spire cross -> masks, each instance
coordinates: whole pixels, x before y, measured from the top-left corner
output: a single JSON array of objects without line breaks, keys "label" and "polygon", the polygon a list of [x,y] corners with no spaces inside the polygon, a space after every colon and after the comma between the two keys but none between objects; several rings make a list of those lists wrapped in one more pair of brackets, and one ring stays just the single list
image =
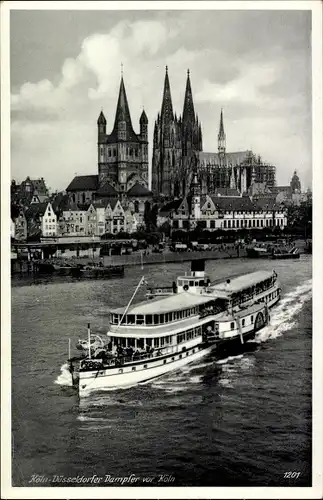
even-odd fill
[{"label": "spire cross", "polygon": [[123,63],[121,63],[121,75],[123,78]]}]

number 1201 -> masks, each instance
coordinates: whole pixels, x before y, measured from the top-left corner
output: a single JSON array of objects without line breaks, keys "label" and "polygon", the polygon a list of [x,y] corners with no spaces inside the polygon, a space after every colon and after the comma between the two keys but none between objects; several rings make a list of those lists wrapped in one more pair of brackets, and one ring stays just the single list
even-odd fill
[{"label": "number 1201", "polygon": [[289,471],[288,471],[284,473],[284,478],[296,479],[297,478],[300,476],[301,472]]}]

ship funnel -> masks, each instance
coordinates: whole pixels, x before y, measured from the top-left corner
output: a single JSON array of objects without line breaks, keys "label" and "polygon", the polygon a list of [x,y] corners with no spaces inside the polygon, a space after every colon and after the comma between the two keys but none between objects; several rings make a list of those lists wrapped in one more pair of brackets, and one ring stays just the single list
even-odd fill
[{"label": "ship funnel", "polygon": [[197,260],[193,260],[191,263],[191,275],[197,277],[204,277],[205,275],[205,260],[203,259],[199,259]]}]

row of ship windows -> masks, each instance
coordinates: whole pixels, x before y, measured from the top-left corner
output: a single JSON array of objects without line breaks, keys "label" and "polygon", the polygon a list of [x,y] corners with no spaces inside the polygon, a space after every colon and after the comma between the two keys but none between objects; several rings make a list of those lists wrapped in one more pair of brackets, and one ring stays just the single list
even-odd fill
[{"label": "row of ship windows", "polygon": [[[169,359],[169,358],[163,360],[163,365],[167,364],[167,362],[173,362],[177,359],[182,359],[184,355],[184,353],[174,356]],[[192,349],[192,351],[189,351],[185,352],[185,354],[186,357],[190,355],[190,354],[194,354],[196,351],[196,349]],[[118,373],[122,374],[124,371],[124,369],[120,368],[118,371]],[[146,369],[148,368],[148,364],[144,364],[142,369]],[[135,367],[134,365],[131,370],[132,371],[136,371],[137,369],[136,365]],[[102,374],[105,372],[99,372]]]},{"label": "row of ship windows", "polygon": [[173,336],[170,335],[162,337],[152,338],[132,338],[126,337],[122,338],[118,338],[118,343],[122,348],[131,347],[137,349],[139,348],[142,349],[149,347],[156,348],[167,347],[173,345],[172,341],[176,336],[177,344],[190,340],[197,337],[202,334],[202,327],[200,326],[195,328],[194,328]]},{"label": "row of ship windows", "polygon": [[[192,316],[198,314],[200,308],[196,307],[179,311],[175,311],[163,314],[147,315],[125,315],[122,320],[122,324],[133,325],[157,325],[167,323]],[[122,317],[122,315],[116,314],[112,314],[110,319],[112,324],[118,324]]]}]

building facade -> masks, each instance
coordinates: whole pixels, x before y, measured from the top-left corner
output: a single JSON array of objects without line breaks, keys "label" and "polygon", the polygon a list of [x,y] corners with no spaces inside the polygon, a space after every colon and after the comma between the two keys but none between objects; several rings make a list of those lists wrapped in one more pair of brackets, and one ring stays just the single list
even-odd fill
[{"label": "building facade", "polygon": [[196,198],[191,210],[184,199],[178,210],[173,213],[171,219],[173,229],[193,230],[198,226],[202,229],[213,231],[218,229],[229,230],[249,229],[256,228],[267,228],[276,226],[282,229],[287,226],[287,212],[285,208],[273,203],[269,204],[261,204],[253,202],[247,197],[241,197],[223,198],[206,195],[200,197],[200,199]]}]

